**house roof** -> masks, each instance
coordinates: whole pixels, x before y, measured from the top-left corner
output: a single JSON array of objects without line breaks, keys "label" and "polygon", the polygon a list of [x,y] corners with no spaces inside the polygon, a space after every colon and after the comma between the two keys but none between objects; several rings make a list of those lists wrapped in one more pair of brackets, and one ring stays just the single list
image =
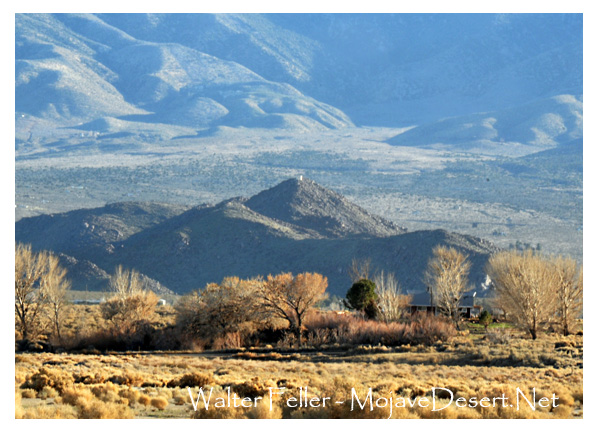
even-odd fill
[{"label": "house roof", "polygon": [[[421,291],[416,293],[412,294],[411,306],[431,306],[431,297],[429,293],[425,291]],[[476,291],[470,291],[463,296],[460,303],[460,307],[474,307],[474,300],[476,295]],[[434,301],[432,305],[436,305]]]}]

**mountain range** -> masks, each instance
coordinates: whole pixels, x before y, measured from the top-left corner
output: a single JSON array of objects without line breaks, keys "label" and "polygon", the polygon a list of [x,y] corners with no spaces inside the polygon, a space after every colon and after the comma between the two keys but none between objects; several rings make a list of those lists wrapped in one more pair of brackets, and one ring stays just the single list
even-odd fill
[{"label": "mountain range", "polygon": [[323,273],[329,280],[329,293],[344,296],[351,283],[348,272],[352,259],[372,259],[373,267],[395,273],[404,290],[417,291],[424,289],[422,277],[433,247],[439,244],[453,246],[467,253],[472,263],[471,280],[475,288],[485,281],[484,266],[489,255],[498,250],[492,243],[474,237],[438,230],[407,232],[404,228],[366,211],[342,196],[306,178],[287,180],[250,198],[233,198],[217,204],[192,207],[144,203],[118,203],[99,208],[22,219],[16,223],[16,241],[32,244],[35,249],[51,250],[60,254],[70,273],[74,289],[107,289],[107,276],[119,264],[139,270],[159,293],[171,291],[181,294],[228,276],[251,277],[290,271],[296,273],[307,271]]},{"label": "mountain range", "polygon": [[[582,14],[16,14],[15,79],[18,142],[64,139],[66,131],[76,127],[103,136],[120,134],[167,139],[209,134],[223,127],[280,129],[298,132],[313,132],[364,125],[401,127],[417,125],[424,127],[392,142],[414,145],[460,140],[556,144],[581,135],[582,91]],[[520,121],[513,120],[515,114],[527,113],[532,103],[532,112]]]},{"label": "mountain range", "polygon": [[[243,277],[282,271],[320,271],[328,276],[334,293],[344,294],[348,283],[346,268],[352,257],[370,257],[380,267],[397,273],[406,289],[422,289],[421,276],[432,247],[439,243],[453,244],[466,250],[475,261],[472,283],[479,284],[485,257],[494,247],[479,236],[504,247],[521,244],[541,246],[546,253],[570,254],[582,260],[583,54],[582,14],[15,14],[15,210],[17,239],[60,253],[80,288],[101,289],[118,263],[140,269],[155,288],[184,292],[232,273]],[[264,189],[302,174],[361,203],[371,214],[307,181],[284,184],[257,194]],[[460,235],[431,227],[471,234]]]}]

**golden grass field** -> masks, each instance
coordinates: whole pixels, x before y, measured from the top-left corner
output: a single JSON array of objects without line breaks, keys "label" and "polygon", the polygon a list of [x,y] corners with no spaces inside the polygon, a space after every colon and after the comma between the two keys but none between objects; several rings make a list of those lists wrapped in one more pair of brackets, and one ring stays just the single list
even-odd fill
[{"label": "golden grass field", "polygon": [[[355,347],[331,346],[302,350],[264,348],[198,352],[158,352],[83,354],[24,353],[15,355],[15,418],[389,418],[476,418],[583,418],[583,401],[582,336],[561,336],[544,334],[535,342],[512,330],[508,330],[509,337],[498,338],[486,336],[484,331],[473,326],[449,341],[428,346],[404,346],[392,348],[381,346],[361,346]],[[408,406],[416,401],[431,400],[432,387],[449,389],[453,394],[453,404],[435,412],[430,407]],[[497,398],[504,394],[511,404],[519,395],[519,408],[504,406],[501,400],[493,407],[457,407],[456,400],[461,397],[479,401],[484,397]],[[324,406],[289,407],[290,398],[298,396],[300,388],[308,387],[308,397],[329,397]],[[263,397],[249,407],[215,407],[218,396],[227,398],[227,389],[241,398]],[[200,409],[194,411],[188,387],[196,399],[201,385],[208,392],[213,389],[211,409],[205,410],[200,399]],[[352,388],[363,403],[369,388],[381,407],[359,409],[356,403],[351,411]],[[534,387],[536,400],[557,397],[556,407],[535,405],[536,410],[531,409],[521,395],[531,400]],[[437,390],[437,408],[446,406],[450,393]],[[287,388],[282,395],[274,395],[271,410],[269,388]],[[390,398],[393,402],[393,411],[382,403]]]}]

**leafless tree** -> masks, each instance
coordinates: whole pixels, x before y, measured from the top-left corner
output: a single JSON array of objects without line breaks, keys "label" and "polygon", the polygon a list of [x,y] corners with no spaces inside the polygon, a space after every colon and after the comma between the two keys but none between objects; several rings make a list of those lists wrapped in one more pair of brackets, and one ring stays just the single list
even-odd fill
[{"label": "leafless tree", "polygon": [[17,330],[25,341],[37,338],[47,329],[48,321],[47,311],[50,311],[50,319],[55,335],[61,341],[61,330],[62,311],[66,301],[66,295],[71,283],[66,279],[67,271],[60,266],[58,257],[46,251],[33,252],[31,246],[18,243],[15,247],[15,317]]},{"label": "leafless tree", "polygon": [[579,270],[576,260],[559,256],[553,259],[553,262],[556,273],[556,284],[557,296],[556,301],[557,317],[559,326],[563,335],[568,336],[574,329],[576,325],[576,320],[581,316],[583,304],[583,274],[582,265]]},{"label": "leafless tree", "polygon": [[371,269],[371,258],[365,258],[361,259],[353,258],[351,264],[349,268],[348,273],[353,283],[363,279],[369,280]]},{"label": "leafless tree", "polygon": [[433,250],[433,257],[429,260],[427,269],[425,273],[425,283],[430,287],[435,304],[443,314],[448,316],[454,323],[459,330],[460,312],[460,306],[464,293],[468,291],[468,277],[471,265],[467,256],[454,248],[438,245]]},{"label": "leafless tree", "polygon": [[159,298],[151,291],[144,289],[139,273],[134,270],[127,270],[119,265],[110,279],[110,287],[114,294],[111,298],[101,304],[101,311],[104,318],[112,323],[112,330],[116,335],[121,337],[126,341],[130,341],[142,328],[156,319],[156,306]]},{"label": "leafless tree", "polygon": [[537,339],[539,331],[555,318],[557,274],[550,262],[531,250],[527,250],[522,252],[514,251],[499,252],[491,257],[487,266],[487,273],[494,283],[497,296],[497,304],[505,313],[507,317],[522,328],[529,332],[533,340]]},{"label": "leafless tree", "polygon": [[45,293],[47,302],[50,309],[51,319],[53,323],[54,333],[60,342],[62,342],[61,328],[62,326],[63,310],[66,303],[66,295],[71,286],[70,282],[66,277],[67,273],[66,269],[62,268],[59,263],[59,258],[49,253],[48,258],[46,276],[42,279],[41,288]]},{"label": "leafless tree", "polygon": [[143,285],[139,273],[135,270],[124,269],[120,264],[115,270],[115,272],[110,276],[109,285],[110,290],[114,293],[114,296],[121,298],[126,298],[139,293],[143,291]]},{"label": "leafless tree", "polygon": [[295,333],[298,342],[298,346],[301,346],[302,340],[302,329],[303,321],[307,312],[311,310],[315,305],[326,298],[326,289],[328,285],[327,278],[317,273],[303,273],[299,274],[294,277],[291,273],[284,273],[276,276],[269,275],[265,281],[260,285],[260,298],[264,309],[276,317],[286,320],[289,324],[289,328]]},{"label": "leafless tree", "polygon": [[22,339],[27,340],[31,340],[38,336],[42,331],[42,321],[45,308],[46,308],[47,296],[42,282],[48,271],[48,253],[44,251],[36,253],[32,251],[31,245],[25,245],[18,243],[15,247],[15,316],[17,330],[20,334]]},{"label": "leafless tree", "polygon": [[380,319],[387,322],[399,321],[404,315],[411,301],[411,296],[402,294],[400,285],[393,273],[386,273],[381,270],[374,278],[373,282],[375,283],[378,297],[377,301]]},{"label": "leafless tree", "polygon": [[258,295],[259,287],[262,282],[260,279],[241,279],[237,277],[227,277],[219,284],[211,283],[201,290],[194,291],[182,297],[176,306],[178,327],[186,335],[193,338],[214,339],[230,333],[238,333],[243,334],[251,332],[258,327],[260,323],[264,323],[263,317],[260,312]]}]

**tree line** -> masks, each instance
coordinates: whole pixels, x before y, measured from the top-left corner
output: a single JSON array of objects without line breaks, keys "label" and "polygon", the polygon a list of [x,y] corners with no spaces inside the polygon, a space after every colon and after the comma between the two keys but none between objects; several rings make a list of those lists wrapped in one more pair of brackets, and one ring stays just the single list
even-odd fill
[{"label": "tree line", "polygon": [[[232,335],[250,335],[265,329],[284,328],[301,345],[306,317],[327,298],[328,279],[321,274],[307,272],[299,274],[285,273],[253,278],[226,277],[219,283],[213,283],[185,295],[175,304],[177,329],[184,337],[214,340]],[[511,322],[528,332],[534,340],[541,331],[551,325],[565,335],[573,333],[582,311],[583,277],[582,268],[574,260],[560,256],[545,256],[534,250],[512,251],[498,252],[489,258],[486,268],[495,293],[495,304]],[[33,252],[30,245],[15,244],[15,329],[18,338],[28,341],[49,333],[61,344],[63,312],[70,287],[66,270],[60,266],[58,257],[47,251]],[[127,342],[144,333],[154,323],[158,296],[144,287],[139,272],[118,266],[110,279],[109,284],[112,295],[100,305],[101,314],[108,324],[111,337]],[[346,308],[360,313],[367,319],[390,323],[408,320],[411,296],[404,294],[393,273],[371,270],[371,261],[354,259],[348,271],[352,282],[343,303]],[[473,288],[468,281],[471,264],[466,254],[454,248],[439,245],[434,248],[423,278],[438,310],[459,329],[461,304],[465,294]]]}]

